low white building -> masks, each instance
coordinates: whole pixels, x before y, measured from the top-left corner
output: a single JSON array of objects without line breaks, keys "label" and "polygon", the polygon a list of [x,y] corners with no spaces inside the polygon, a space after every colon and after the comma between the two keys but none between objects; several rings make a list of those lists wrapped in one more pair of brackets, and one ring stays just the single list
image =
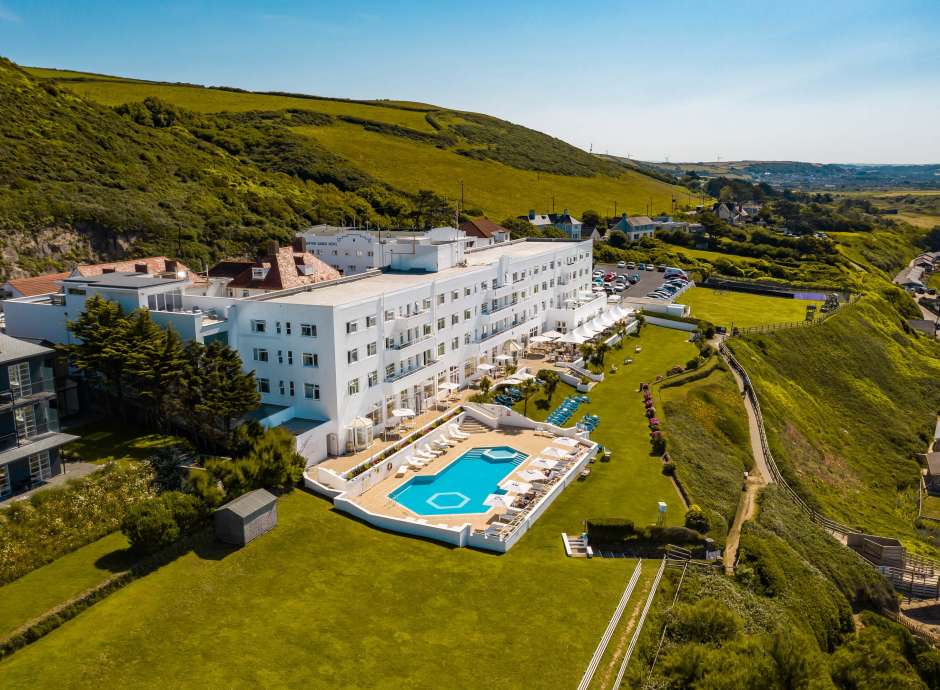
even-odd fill
[{"label": "low white building", "polygon": [[591,294],[592,242],[520,240],[467,250],[464,239],[453,233],[450,242],[421,237],[396,242],[384,270],[369,270],[352,276],[246,297],[212,297],[185,276],[118,273],[63,279],[57,293],[6,301],[5,310],[9,335],[53,342],[69,342],[66,320],[77,318],[93,293],[120,302],[126,310],[147,306],[157,324],[173,326],[186,340],[222,339],[239,352],[247,369],[254,370],[264,406],[264,425],[286,425],[297,434],[299,451],[312,463],[345,449],[353,421],[364,416],[373,422],[372,433],[379,434],[392,419],[392,409],[405,407],[419,413],[433,403],[442,383],[463,384],[479,375],[477,365],[520,351],[529,338],[546,330],[570,331],[595,318],[606,309],[606,296]]}]

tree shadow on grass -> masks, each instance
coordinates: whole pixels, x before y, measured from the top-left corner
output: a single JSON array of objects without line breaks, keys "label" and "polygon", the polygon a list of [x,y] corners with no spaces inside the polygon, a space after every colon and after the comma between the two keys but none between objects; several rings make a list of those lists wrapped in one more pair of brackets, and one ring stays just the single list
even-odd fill
[{"label": "tree shadow on grass", "polygon": [[141,558],[132,549],[128,548],[118,549],[101,556],[95,562],[95,568],[112,573],[122,572],[131,568]]},{"label": "tree shadow on grass", "polygon": [[131,548],[119,549],[102,556],[95,561],[95,567],[113,573],[134,570],[141,574],[155,570],[174,561],[184,555],[191,552],[201,559],[219,561],[240,548],[217,540],[214,535],[214,530],[210,525],[155,553],[140,553]]}]

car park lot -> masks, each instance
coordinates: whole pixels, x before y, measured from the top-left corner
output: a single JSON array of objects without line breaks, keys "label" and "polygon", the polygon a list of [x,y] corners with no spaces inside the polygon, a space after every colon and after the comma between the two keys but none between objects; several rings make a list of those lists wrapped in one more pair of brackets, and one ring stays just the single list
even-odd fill
[{"label": "car park lot", "polygon": [[621,292],[612,293],[618,295],[630,297],[644,297],[649,293],[661,287],[666,280],[664,273],[657,271],[648,271],[636,269],[624,268],[618,268],[616,264],[600,263],[595,265],[594,271],[612,272],[618,275],[629,275],[638,274],[640,279],[638,283],[634,285],[629,285]]}]

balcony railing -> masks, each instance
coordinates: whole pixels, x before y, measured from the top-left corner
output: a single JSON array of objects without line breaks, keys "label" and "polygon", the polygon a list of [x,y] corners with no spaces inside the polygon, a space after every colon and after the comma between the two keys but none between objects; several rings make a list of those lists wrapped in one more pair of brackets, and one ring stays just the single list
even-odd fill
[{"label": "balcony railing", "polygon": [[422,335],[405,342],[399,343],[387,343],[387,349],[398,350],[402,350],[414,345],[428,340],[434,338],[433,334],[426,335]]},{"label": "balcony railing", "polygon": [[396,373],[390,376],[386,376],[384,380],[388,383],[397,381],[428,367],[436,363],[436,360],[430,360],[429,362],[414,366],[408,369],[396,372]]},{"label": "balcony railing", "polygon": [[494,307],[491,305],[481,309],[483,314],[493,314],[511,307],[516,305],[520,302],[518,300],[514,300],[501,305]]},{"label": "balcony railing", "polygon": [[35,429],[27,433],[20,431],[0,436],[0,451],[8,450],[12,448],[25,446],[34,442],[46,434],[58,432],[59,426],[57,418],[51,418],[41,423],[36,425]]},{"label": "balcony railing", "polygon": [[0,405],[11,404],[44,393],[52,393],[55,391],[54,380],[51,378],[44,378],[25,384],[12,384],[9,389],[0,392]]}]

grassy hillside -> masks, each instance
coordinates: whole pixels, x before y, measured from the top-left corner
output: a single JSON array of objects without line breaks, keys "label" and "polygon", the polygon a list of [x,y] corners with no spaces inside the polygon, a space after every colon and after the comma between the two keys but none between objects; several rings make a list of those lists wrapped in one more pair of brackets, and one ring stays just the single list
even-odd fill
[{"label": "grassy hillside", "polygon": [[317,141],[326,149],[347,159],[353,166],[396,189],[413,193],[425,188],[453,199],[459,194],[459,180],[464,180],[465,208],[482,211],[495,218],[525,213],[528,209],[550,210],[554,196],[556,211],[566,207],[576,214],[590,208],[602,212],[616,200],[619,209],[641,213],[652,200],[654,210],[670,210],[674,198],[681,203],[687,198],[687,190],[643,174],[633,166],[597,157],[539,132],[484,115],[454,111],[428,105],[390,101],[354,101],[297,95],[264,94],[189,85],[157,83],[37,68],[29,68],[32,74],[104,105],[115,106],[154,97],[197,113],[273,112],[296,109],[328,115],[330,119],[295,130]]},{"label": "grassy hillside", "polygon": [[876,533],[901,536],[913,546],[931,550],[914,526],[919,465],[913,454],[923,452],[935,422],[940,393],[940,345],[907,330],[904,319],[918,316],[908,297],[895,288],[886,287],[880,292],[871,292],[820,326],[730,340],[730,345],[749,372],[760,397],[771,445],[783,472],[809,501],[839,521]]}]

